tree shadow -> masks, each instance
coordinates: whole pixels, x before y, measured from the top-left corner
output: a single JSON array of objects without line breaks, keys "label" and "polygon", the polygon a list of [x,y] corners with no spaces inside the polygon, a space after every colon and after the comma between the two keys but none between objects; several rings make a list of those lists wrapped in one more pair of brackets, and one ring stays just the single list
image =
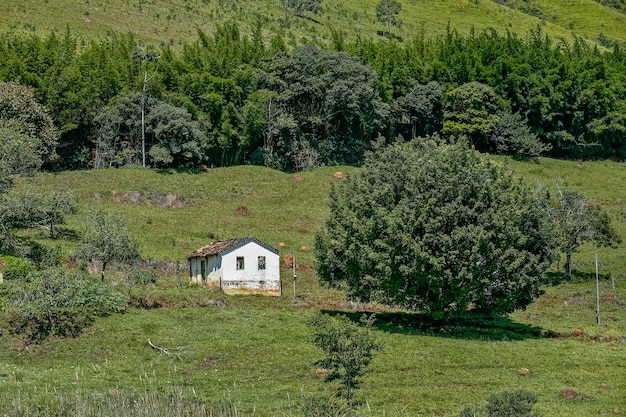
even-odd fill
[{"label": "tree shadow", "polygon": [[548,337],[552,336],[538,327],[516,322],[505,316],[466,312],[444,321],[435,320],[428,316],[422,314],[402,312],[385,312],[381,313],[361,312],[349,312],[333,310],[322,310],[322,314],[335,315],[344,315],[356,322],[360,322],[363,315],[370,317],[374,315],[373,327],[384,332],[411,335],[419,335],[460,339],[473,340],[502,341],[515,341]]}]

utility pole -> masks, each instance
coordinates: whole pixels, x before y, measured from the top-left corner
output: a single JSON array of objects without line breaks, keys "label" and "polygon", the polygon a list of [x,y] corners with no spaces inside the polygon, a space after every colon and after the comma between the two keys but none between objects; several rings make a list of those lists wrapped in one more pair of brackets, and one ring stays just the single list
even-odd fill
[{"label": "utility pole", "polygon": [[293,260],[292,264],[293,274],[293,283],[294,299],[295,301],[296,295],[296,282],[297,278],[296,269],[296,264],[295,251],[292,250],[292,256]]},{"label": "utility pole", "polygon": [[600,303],[599,284],[598,263],[598,254],[599,253],[595,252],[595,263],[596,283],[597,307],[596,313],[597,317],[597,323],[599,326],[600,322]]},{"label": "utility pole", "polygon": [[[146,165],[145,135],[145,112],[146,90],[147,83],[155,76],[158,70],[160,56],[154,52],[148,52],[146,53],[136,50],[132,54],[132,58],[141,61],[141,65],[143,72],[143,83],[141,105],[141,130],[142,152],[142,165],[145,169]],[[148,76],[148,70],[146,62],[156,62],[157,66],[156,67],[150,76]]]}]

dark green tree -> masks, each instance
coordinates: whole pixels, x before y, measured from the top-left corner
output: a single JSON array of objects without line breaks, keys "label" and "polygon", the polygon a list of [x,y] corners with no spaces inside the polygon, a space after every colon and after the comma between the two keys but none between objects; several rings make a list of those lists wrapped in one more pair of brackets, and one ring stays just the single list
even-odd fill
[{"label": "dark green tree", "polygon": [[403,22],[397,17],[401,10],[401,3],[395,0],[381,0],[376,6],[376,17],[379,22],[387,24],[387,35],[391,34],[391,27],[394,26],[400,27]]},{"label": "dark green tree", "polygon": [[[145,105],[147,112],[145,119],[145,145],[150,156],[150,162],[158,167],[180,167],[198,166],[205,156],[205,152],[210,148],[206,133],[200,123],[192,118],[191,114],[186,109],[147,96]],[[141,115],[142,97],[140,93],[119,97],[115,104],[103,110],[96,119],[98,143],[94,167],[101,168],[142,162],[142,124]]]},{"label": "dark green tree", "polygon": [[411,127],[411,139],[418,137],[423,137],[431,135],[441,129],[443,121],[443,93],[438,82],[432,81],[425,85],[420,84],[416,82],[412,83],[408,92],[397,100],[397,105],[401,123],[406,121],[410,123]]},{"label": "dark green tree", "polygon": [[481,150],[487,148],[486,139],[496,128],[499,122],[499,115],[503,107],[503,101],[490,86],[476,82],[470,82],[462,85],[449,92],[446,96],[444,123],[442,133],[447,136],[466,137],[475,148]]},{"label": "dark green tree", "polygon": [[302,15],[306,12],[309,12],[315,14],[319,12],[322,0],[283,0],[284,2],[285,14],[288,8],[293,9],[298,15]]},{"label": "dark green tree", "polygon": [[112,262],[116,262],[128,264],[140,259],[141,255],[136,241],[130,237],[124,218],[118,214],[95,209],[91,209],[84,215],[85,230],[76,250],[76,258],[84,260],[96,261],[101,264],[101,279],[103,283],[105,279],[105,271],[108,265]]},{"label": "dark green tree", "polygon": [[487,151],[498,154],[503,154],[527,157],[536,157],[551,150],[552,146],[541,142],[537,135],[530,131],[530,129],[524,122],[519,115],[506,112],[501,112],[498,116],[498,121],[494,129],[486,136],[485,145]]},{"label": "dark green tree", "polygon": [[351,298],[363,301],[376,301],[430,314],[436,319],[445,319],[470,309],[495,313],[506,313],[526,306],[540,294],[539,283],[555,255],[552,229],[546,211],[537,196],[508,170],[462,145],[439,145],[417,140],[409,143],[396,144],[368,157],[363,169],[332,189],[329,202],[330,212],[325,229],[316,236],[317,271],[322,284],[347,291]]},{"label": "dark green tree", "polygon": [[[265,136],[272,141],[270,145],[279,158],[288,154],[291,160],[283,169],[294,169],[294,158],[308,154],[313,150],[317,152],[321,163],[345,162],[352,163],[360,161],[365,150],[369,148],[372,136],[383,128],[389,116],[389,107],[379,96],[376,87],[376,75],[371,68],[360,63],[358,59],[344,52],[324,51],[312,46],[306,46],[296,50],[289,56],[281,54],[271,61],[267,70],[259,74],[259,87],[275,92],[277,98],[271,102],[271,119],[267,119],[266,128],[272,128],[279,136],[272,133]],[[291,119],[297,123],[292,130]]]},{"label": "dark green tree", "polygon": [[369,366],[370,362],[383,347],[382,343],[376,340],[370,330],[372,323],[371,319],[362,318],[361,325],[356,324],[345,316],[330,317],[324,314],[317,314],[309,324],[314,330],[313,344],[324,352],[326,357],[314,363],[329,372],[326,378],[328,382],[338,380],[341,386],[339,392],[340,396],[346,399],[351,407],[355,392],[362,384],[362,377],[371,370]]}]

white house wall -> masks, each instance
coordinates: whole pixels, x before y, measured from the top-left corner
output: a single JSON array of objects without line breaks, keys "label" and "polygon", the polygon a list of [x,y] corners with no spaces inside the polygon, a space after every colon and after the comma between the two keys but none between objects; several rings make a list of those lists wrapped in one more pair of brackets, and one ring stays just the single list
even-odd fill
[{"label": "white house wall", "polygon": [[[281,294],[280,271],[280,259],[279,255],[272,252],[254,242],[250,242],[242,246],[226,253],[222,257],[222,279],[221,286],[223,291],[228,294],[257,294],[274,295],[278,296]],[[266,267],[264,271],[258,269],[258,256],[265,256]],[[243,270],[237,270],[237,257],[244,257],[244,266]]]}]

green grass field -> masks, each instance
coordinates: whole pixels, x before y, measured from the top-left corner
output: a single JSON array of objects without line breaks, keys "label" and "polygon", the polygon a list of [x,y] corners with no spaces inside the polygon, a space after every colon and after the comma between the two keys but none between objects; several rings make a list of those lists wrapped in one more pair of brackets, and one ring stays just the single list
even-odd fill
[{"label": "green grass field", "polygon": [[[179,278],[186,282],[185,273],[166,273],[155,286],[133,290],[136,294],[156,300],[164,307],[150,310],[131,309],[127,314],[100,319],[77,339],[47,341],[40,345],[25,347],[19,340],[6,335],[0,338],[0,412],[10,412],[17,401],[54,405],[68,398],[106,399],[131,398],[142,393],[174,393],[214,405],[226,399],[243,415],[274,416],[301,415],[302,396],[333,392],[315,372],[314,361],[322,355],[313,347],[307,320],[319,310],[347,312],[356,319],[365,310],[380,312],[373,331],[387,346],[375,361],[358,396],[365,401],[361,413],[374,416],[457,416],[467,405],[480,405],[487,396],[503,390],[527,389],[540,395],[536,410],[547,416],[601,416],[626,411],[626,313],[623,302],[626,297],[624,243],[616,250],[599,250],[601,262],[601,322],[596,324],[593,246],[586,246],[574,256],[574,281],[545,288],[545,294],[526,309],[501,320],[460,322],[441,328],[423,318],[399,312],[386,312],[382,306],[347,303],[341,293],[320,288],[313,271],[300,273],[294,298],[290,270],[283,269],[284,295],[279,299],[256,296],[230,296],[198,287],[175,288]],[[72,189],[79,195],[82,212],[89,204],[123,213],[147,258],[184,262],[186,254],[212,240],[252,234],[271,244],[286,243],[284,251],[295,251],[299,264],[316,264],[312,251],[301,251],[301,246],[313,247],[315,232],[321,228],[327,213],[326,197],[336,171],[353,172],[355,167],[326,167],[294,175],[252,166],[213,169],[198,174],[119,169],[41,175],[41,179],[20,186]],[[522,162],[499,158],[531,183],[539,179],[548,185],[556,176],[602,203],[611,212],[623,236],[626,231],[620,200],[625,194],[626,167],[616,162],[585,162],[580,170],[575,162],[544,159]],[[47,245],[60,245],[68,256],[77,243],[68,237],[51,241],[37,230],[29,235]],[[180,209],[158,206],[156,195],[177,194],[185,203]],[[163,355],[149,346],[148,341],[168,349],[185,348],[179,359]],[[560,392],[568,387],[581,393],[577,399],[562,398]],[[80,212],[63,227],[79,231]],[[617,299],[608,300],[612,290],[609,274],[615,277]],[[519,376],[519,368],[529,368],[530,376]],[[248,207],[248,215],[236,212],[239,206]],[[574,337],[575,328],[584,331],[584,336]],[[108,281],[115,283],[118,277],[113,272]]]},{"label": "green grass field", "polygon": [[[324,0],[319,15],[304,17],[291,16],[286,22],[281,0],[238,1],[218,0],[188,1],[140,0],[129,2],[118,0],[61,1],[57,0],[24,0],[17,2],[0,2],[0,30],[46,35],[51,31],[63,32],[67,29],[91,38],[106,36],[110,32],[133,33],[146,42],[153,44],[166,43],[175,46],[197,40],[197,28],[211,34],[218,25],[231,21],[239,22],[243,32],[248,34],[257,22],[261,22],[266,34],[281,33],[290,46],[306,43],[324,43],[330,39],[331,30],[341,31],[350,37],[359,36],[383,39],[378,33],[387,29],[376,20],[375,7],[379,0]],[[429,36],[445,33],[448,26],[465,34],[474,29],[494,28],[501,32],[510,31],[523,35],[540,24],[546,33],[556,38],[571,40],[574,35],[593,41],[602,33],[610,40],[626,41],[626,33],[623,29],[626,23],[626,16],[593,0],[552,0],[532,1],[544,13],[542,18],[523,13],[490,0],[441,0],[435,1],[410,0],[401,2],[402,10],[399,17],[403,22],[402,27],[393,29],[393,33],[401,39],[407,39],[423,31]]]}]

